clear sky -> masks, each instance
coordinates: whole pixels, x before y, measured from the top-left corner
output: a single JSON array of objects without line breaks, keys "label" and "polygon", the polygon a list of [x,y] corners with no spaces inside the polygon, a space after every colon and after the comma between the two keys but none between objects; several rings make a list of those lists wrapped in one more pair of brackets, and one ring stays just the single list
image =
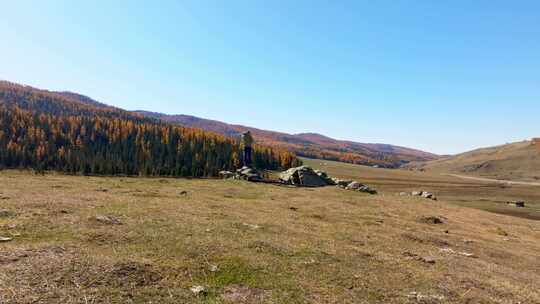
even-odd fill
[{"label": "clear sky", "polygon": [[84,94],[106,103],[131,110],[140,109],[176,114],[187,114],[290,133],[317,132],[341,139],[397,144],[443,154],[457,152],[540,136],[540,1],[476,0],[435,1],[431,0],[345,1],[201,1],[18,1],[3,1],[0,20],[0,79],[16,82],[53,90],[68,90]]}]

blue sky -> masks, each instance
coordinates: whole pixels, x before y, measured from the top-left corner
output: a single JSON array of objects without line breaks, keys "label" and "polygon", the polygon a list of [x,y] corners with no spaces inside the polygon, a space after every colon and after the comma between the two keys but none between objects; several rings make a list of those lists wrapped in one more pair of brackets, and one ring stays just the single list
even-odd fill
[{"label": "blue sky", "polygon": [[443,154],[452,153],[540,136],[540,1],[459,0],[443,1],[133,1],[33,1],[19,0],[3,2],[0,23],[0,78],[52,90],[68,90],[85,94],[100,101],[131,110],[140,109],[176,114],[187,114],[285,132],[319,132],[339,139],[397,144]]}]

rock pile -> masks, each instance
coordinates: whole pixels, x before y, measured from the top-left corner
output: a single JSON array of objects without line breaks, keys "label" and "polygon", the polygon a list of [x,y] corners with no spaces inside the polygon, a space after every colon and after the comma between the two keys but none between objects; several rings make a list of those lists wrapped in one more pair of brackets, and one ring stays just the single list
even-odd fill
[{"label": "rock pile", "polygon": [[308,166],[301,166],[299,167],[291,168],[283,172],[279,176],[279,181],[271,181],[265,180],[261,173],[252,168],[244,167],[233,172],[229,171],[220,171],[219,174],[222,178],[230,178],[258,182],[267,182],[278,183],[297,186],[310,187],[337,186],[343,189],[373,194],[377,194],[376,190],[358,182],[350,180],[342,180],[328,176],[327,173],[321,170],[315,170]]},{"label": "rock pile", "polygon": [[326,172],[319,170],[313,170],[311,167],[305,166],[300,167],[292,168],[280,174],[280,180],[286,184],[310,187],[318,187],[330,185],[334,186],[336,185],[343,189],[373,194],[378,192],[368,186],[352,180],[342,180],[329,177]]},{"label": "rock pile", "polygon": [[97,215],[91,218],[91,219],[97,222],[108,225],[122,225],[123,223],[118,219],[112,216],[108,215]]},{"label": "rock pile", "polygon": [[234,173],[230,171],[220,171],[219,174],[222,178],[232,178],[240,180],[255,181],[259,181],[263,180],[261,173],[256,170],[256,169],[244,166],[245,167],[243,167],[239,169]]}]

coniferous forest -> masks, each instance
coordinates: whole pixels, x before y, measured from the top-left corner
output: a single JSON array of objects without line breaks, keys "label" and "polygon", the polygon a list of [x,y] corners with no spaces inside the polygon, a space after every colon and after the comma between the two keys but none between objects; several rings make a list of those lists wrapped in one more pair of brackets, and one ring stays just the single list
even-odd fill
[{"label": "coniferous forest", "polygon": [[[38,171],[53,170],[77,174],[172,176],[190,176],[197,177],[216,176],[220,170],[232,170],[242,165],[242,154],[238,140],[209,132],[174,125],[101,104],[78,94],[45,91],[6,82],[0,82],[0,168],[32,168]],[[253,158],[255,167],[262,169],[284,169],[301,164],[295,155],[287,151],[268,147],[255,146]]]}]

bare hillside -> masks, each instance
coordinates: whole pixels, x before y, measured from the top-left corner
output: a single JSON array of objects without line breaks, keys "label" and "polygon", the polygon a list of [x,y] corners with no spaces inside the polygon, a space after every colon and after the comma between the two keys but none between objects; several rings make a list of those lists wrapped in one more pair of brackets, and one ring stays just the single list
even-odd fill
[{"label": "bare hillside", "polygon": [[436,160],[424,162],[417,162],[405,165],[404,168],[415,170],[428,171],[446,173],[456,173],[468,175],[507,180],[534,181],[540,180],[540,141],[536,139],[535,140],[518,142],[489,148],[484,148]]}]

